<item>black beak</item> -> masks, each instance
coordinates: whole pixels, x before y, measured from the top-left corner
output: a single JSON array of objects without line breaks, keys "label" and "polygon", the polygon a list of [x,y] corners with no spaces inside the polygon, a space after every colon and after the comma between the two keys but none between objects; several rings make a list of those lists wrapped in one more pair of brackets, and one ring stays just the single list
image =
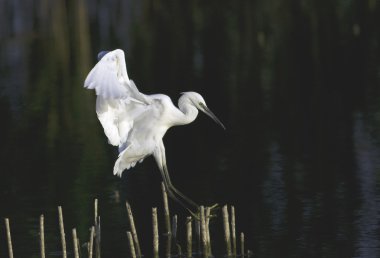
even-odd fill
[{"label": "black beak", "polygon": [[206,106],[202,104],[200,110],[204,112],[204,113],[210,117],[224,129],[226,129],[222,122],[218,119],[212,111]]},{"label": "black beak", "polygon": [[111,51],[102,51],[98,53],[97,58],[99,62],[106,54],[110,52]]}]

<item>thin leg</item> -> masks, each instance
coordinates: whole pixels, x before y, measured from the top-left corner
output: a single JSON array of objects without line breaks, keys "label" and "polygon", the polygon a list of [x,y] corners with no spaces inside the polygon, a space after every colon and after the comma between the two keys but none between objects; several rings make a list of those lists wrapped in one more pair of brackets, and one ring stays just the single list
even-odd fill
[{"label": "thin leg", "polygon": [[159,147],[161,151],[161,159],[163,171],[163,175],[164,174],[168,185],[166,187],[168,188],[177,194],[181,197],[187,202],[198,210],[199,209],[199,205],[197,204],[189,198],[182,193],[176,188],[174,186],[171,182],[170,176],[168,170],[166,160],[166,155],[165,148],[162,141]]},{"label": "thin leg", "polygon": [[185,195],[182,193],[176,188],[174,186],[171,182],[171,181],[166,164],[163,169],[164,169],[164,173],[166,177],[168,185],[167,187],[171,189],[174,192],[180,196],[187,202],[194,207],[198,209],[199,207],[199,205],[197,204]]},{"label": "thin leg", "polygon": [[184,198],[188,198],[187,197],[180,193],[175,192],[172,190],[172,186],[169,185],[167,179],[166,175],[164,171],[160,169],[160,170],[164,183],[165,186],[169,196],[170,197],[177,202],[187,210],[195,217],[198,217],[190,208],[188,205],[183,202],[183,201],[189,202]]},{"label": "thin leg", "polygon": [[160,171],[166,188],[167,188],[168,194],[169,196],[175,200],[184,207],[192,214],[194,215],[194,213],[189,209],[188,205],[192,206],[196,208],[198,213],[199,206],[196,203],[176,189],[171,182],[167,167],[166,162],[165,148],[162,141],[158,143],[158,145],[153,154],[154,156]]}]

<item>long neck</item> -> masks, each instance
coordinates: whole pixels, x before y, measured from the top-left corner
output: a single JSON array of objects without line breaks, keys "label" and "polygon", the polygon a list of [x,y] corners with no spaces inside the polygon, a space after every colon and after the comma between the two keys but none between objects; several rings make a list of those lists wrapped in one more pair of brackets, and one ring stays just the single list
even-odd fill
[{"label": "long neck", "polygon": [[183,125],[188,124],[194,121],[196,118],[198,114],[198,110],[193,104],[189,98],[184,94],[179,98],[178,105],[180,111],[182,112],[179,117],[177,121],[177,125]]}]

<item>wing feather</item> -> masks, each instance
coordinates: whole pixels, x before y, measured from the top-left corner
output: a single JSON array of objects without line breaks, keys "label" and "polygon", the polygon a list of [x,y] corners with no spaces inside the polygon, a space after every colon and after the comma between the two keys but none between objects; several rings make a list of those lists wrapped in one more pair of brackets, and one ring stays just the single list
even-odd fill
[{"label": "wing feather", "polygon": [[96,95],[111,99],[115,99],[130,98],[146,104],[150,104],[149,98],[145,95],[139,92],[134,82],[129,79],[126,67],[124,53],[121,49],[117,49],[106,54],[95,66],[90,72],[85,81],[84,87],[88,89],[93,89],[96,91]]},{"label": "wing feather", "polygon": [[118,146],[120,151],[124,150],[128,145],[127,140],[129,133],[133,126],[135,119],[153,102],[150,98],[140,92],[133,81],[129,79],[126,67],[124,53],[122,50],[118,49],[105,54],[90,72],[85,80],[84,87],[88,89],[94,89],[97,96],[96,112],[110,144]]},{"label": "wing feather", "polygon": [[[129,80],[128,75],[125,68],[125,64],[124,55],[122,51],[115,50],[105,55],[95,66],[90,72],[85,81],[84,87],[90,89],[95,89],[97,95],[99,95],[105,98],[110,98],[115,99],[128,97],[128,84]],[[123,61],[124,63],[124,68],[123,65]]]}]

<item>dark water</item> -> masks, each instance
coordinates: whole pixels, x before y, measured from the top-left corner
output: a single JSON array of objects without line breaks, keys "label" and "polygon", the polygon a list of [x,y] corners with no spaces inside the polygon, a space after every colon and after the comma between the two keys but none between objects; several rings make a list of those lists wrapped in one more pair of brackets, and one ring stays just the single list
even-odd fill
[{"label": "dark water", "polygon": [[[160,176],[153,159],[148,159],[120,179],[112,176],[112,169],[117,153],[106,141],[95,114],[93,92],[82,89],[84,78],[94,64],[98,50],[121,48],[125,50],[129,74],[143,93],[166,93],[176,102],[180,92],[190,90],[198,91],[228,128],[225,132],[203,114],[191,125],[170,129],[165,138],[169,169],[175,185],[198,202],[205,204],[234,204],[237,212],[237,230],[245,232],[248,247],[256,257],[380,257],[380,50],[380,5],[376,0],[330,1],[325,0],[283,1],[95,1],[22,1],[0,0],[0,107],[1,115],[0,138],[0,217],[10,217],[16,257],[38,257],[38,220],[40,214],[45,213],[48,254],[52,256],[60,251],[56,206],[63,205],[69,249],[71,228],[77,227],[80,240],[85,243],[93,219],[92,204],[94,198],[99,198],[102,227],[102,250],[105,257],[125,257],[129,254],[125,232],[128,228],[124,203],[127,198],[133,207],[143,244],[143,252],[149,257],[151,253],[151,206],[161,207]],[[221,257],[224,251],[222,235],[215,226],[214,253]],[[0,225],[0,257],[7,254],[4,226]],[[183,219],[188,213],[171,202],[172,209]]]}]

